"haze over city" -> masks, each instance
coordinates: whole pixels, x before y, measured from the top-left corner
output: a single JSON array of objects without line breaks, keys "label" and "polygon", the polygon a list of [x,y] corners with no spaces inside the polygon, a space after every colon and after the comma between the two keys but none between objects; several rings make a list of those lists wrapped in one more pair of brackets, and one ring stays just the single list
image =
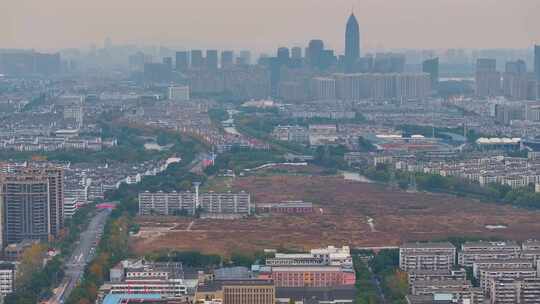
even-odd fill
[{"label": "haze over city", "polygon": [[87,47],[91,44],[101,45],[105,37],[111,37],[115,44],[160,44],[179,48],[183,47],[249,49],[262,52],[272,50],[278,45],[304,46],[310,38],[321,38],[332,48],[341,51],[343,47],[343,21],[353,8],[359,21],[364,49],[429,48],[526,48],[540,38],[540,3],[536,0],[503,1],[495,0],[385,0],[293,0],[256,1],[250,0],[161,0],[155,1],[105,0],[85,1],[53,0],[44,2],[32,0],[2,0],[0,12],[0,48],[32,48],[40,50],[54,50],[73,47]]},{"label": "haze over city", "polygon": [[540,0],[144,0],[0,0],[0,281],[0,304],[540,304],[540,17]]}]

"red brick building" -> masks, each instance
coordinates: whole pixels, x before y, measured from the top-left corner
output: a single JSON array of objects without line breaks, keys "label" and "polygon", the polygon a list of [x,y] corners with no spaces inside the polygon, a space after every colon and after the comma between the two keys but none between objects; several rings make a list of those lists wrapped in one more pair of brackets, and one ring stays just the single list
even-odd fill
[{"label": "red brick building", "polygon": [[338,266],[292,266],[290,267],[272,267],[271,277],[274,281],[276,287],[332,287],[346,285],[355,285],[355,273],[351,272],[343,271],[342,267]]},{"label": "red brick building", "polygon": [[304,214],[313,213],[314,209],[313,204],[309,202],[297,201],[286,201],[279,203],[271,203],[257,204],[256,208],[259,213],[267,213],[288,214]]}]

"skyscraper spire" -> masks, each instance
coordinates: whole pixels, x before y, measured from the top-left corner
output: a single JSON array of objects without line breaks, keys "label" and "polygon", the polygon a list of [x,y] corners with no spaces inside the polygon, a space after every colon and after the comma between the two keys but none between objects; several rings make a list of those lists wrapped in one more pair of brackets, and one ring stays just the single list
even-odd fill
[{"label": "skyscraper spire", "polygon": [[359,26],[353,10],[348,19],[346,27],[345,38],[345,67],[346,71],[351,72],[355,64],[360,56],[360,39]]}]

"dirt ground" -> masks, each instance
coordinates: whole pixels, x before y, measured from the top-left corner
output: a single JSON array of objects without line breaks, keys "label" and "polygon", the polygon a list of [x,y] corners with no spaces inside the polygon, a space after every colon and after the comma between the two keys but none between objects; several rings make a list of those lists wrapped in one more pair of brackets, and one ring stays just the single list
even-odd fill
[{"label": "dirt ground", "polygon": [[[211,253],[251,252],[267,248],[308,249],[317,246],[335,245],[366,246],[385,246],[398,245],[404,241],[441,239],[446,237],[463,235],[483,237],[496,236],[504,238],[520,240],[540,237],[540,212],[480,202],[446,195],[423,193],[409,193],[380,185],[350,181],[337,176],[304,176],[278,175],[274,176],[254,176],[237,178],[231,183],[234,190],[244,190],[252,194],[252,203],[279,202],[285,200],[302,200],[312,202],[317,205],[317,212],[304,216],[280,216],[256,217],[240,220],[195,220],[188,218],[138,218],[142,233],[133,237],[131,244],[134,252],[141,253],[163,249],[196,250]],[[485,225],[507,225],[506,229],[488,230]]]}]

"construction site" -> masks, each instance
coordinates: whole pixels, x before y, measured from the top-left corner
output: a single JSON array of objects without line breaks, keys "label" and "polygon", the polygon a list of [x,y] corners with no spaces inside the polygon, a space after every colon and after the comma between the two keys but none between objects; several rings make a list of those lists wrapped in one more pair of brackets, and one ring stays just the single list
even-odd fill
[{"label": "construction site", "polygon": [[540,230],[540,212],[441,194],[408,192],[384,185],[344,179],[342,175],[265,174],[215,180],[211,186],[224,190],[250,192],[254,204],[274,203],[293,200],[300,200],[313,202],[315,212],[299,215],[256,215],[236,220],[199,219],[187,217],[138,217],[137,222],[141,228],[138,234],[131,236],[131,248],[139,254],[168,249],[181,250],[196,250],[207,253],[230,254],[237,252],[248,253],[271,248],[276,249],[303,250],[309,248],[331,245],[348,245],[352,247],[383,246],[394,246],[406,241],[443,239],[462,236],[484,238],[495,237],[522,240],[537,237]]}]

